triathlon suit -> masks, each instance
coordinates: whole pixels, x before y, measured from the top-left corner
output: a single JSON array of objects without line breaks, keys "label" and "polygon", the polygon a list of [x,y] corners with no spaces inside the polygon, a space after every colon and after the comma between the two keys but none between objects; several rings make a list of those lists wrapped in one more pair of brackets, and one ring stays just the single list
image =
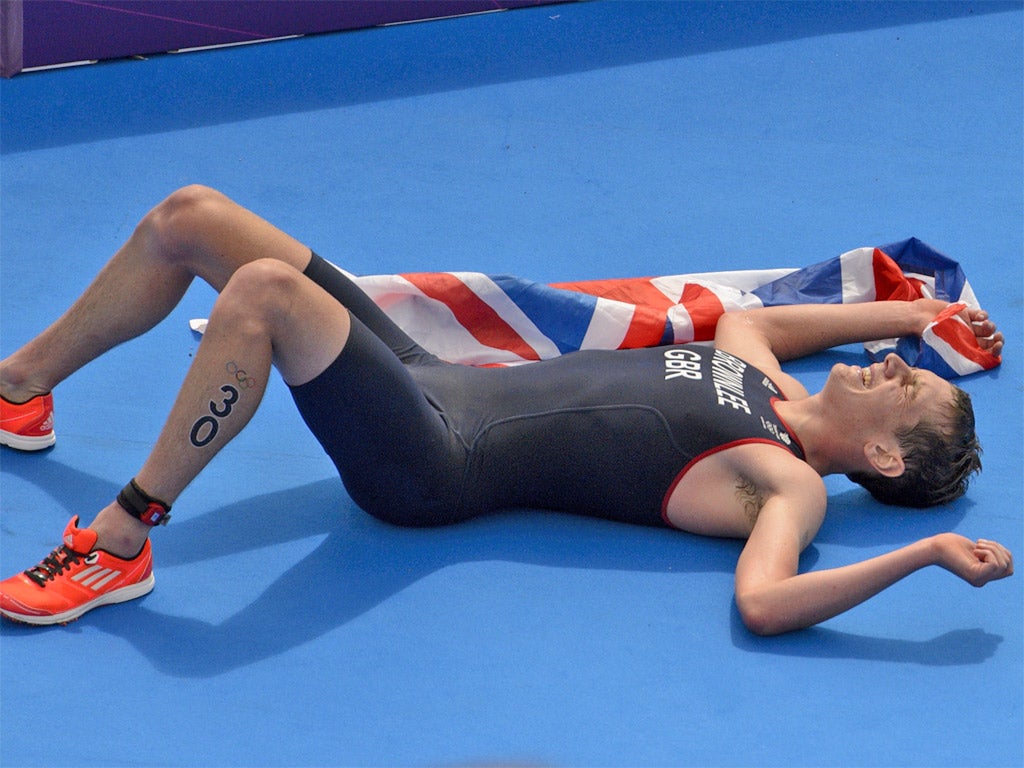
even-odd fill
[{"label": "triathlon suit", "polygon": [[709,454],[743,443],[769,443],[804,459],[803,450],[775,412],[772,401],[784,398],[766,375],[732,355],[703,346],[683,345],[627,350],[579,351],[549,360],[504,368],[478,368],[443,362],[420,347],[339,270],[315,254],[305,273],[340,301],[352,315],[351,335],[339,356],[318,378],[291,390],[303,418],[335,464],[352,499],[368,513],[395,524],[421,526],[456,522],[498,509],[527,508],[569,512],[640,524],[669,525],[664,512],[669,496],[689,466]]}]

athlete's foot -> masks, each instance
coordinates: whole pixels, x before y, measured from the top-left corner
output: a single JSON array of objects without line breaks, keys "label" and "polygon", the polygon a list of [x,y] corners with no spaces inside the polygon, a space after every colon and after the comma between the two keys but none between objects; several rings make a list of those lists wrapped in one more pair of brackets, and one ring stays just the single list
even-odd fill
[{"label": "athlete's foot", "polygon": [[89,528],[79,529],[77,516],[65,528],[63,543],[37,565],[0,583],[0,614],[12,620],[37,625],[47,625],[71,622],[92,609],[103,605],[127,601],[147,594],[154,586],[151,545],[147,537],[139,553],[125,559],[97,547],[97,532]]},{"label": "athlete's foot", "polygon": [[24,451],[36,451],[48,448],[55,444],[55,433],[53,427],[53,398],[51,393],[33,397],[23,402],[14,402],[0,395],[0,444]]}]

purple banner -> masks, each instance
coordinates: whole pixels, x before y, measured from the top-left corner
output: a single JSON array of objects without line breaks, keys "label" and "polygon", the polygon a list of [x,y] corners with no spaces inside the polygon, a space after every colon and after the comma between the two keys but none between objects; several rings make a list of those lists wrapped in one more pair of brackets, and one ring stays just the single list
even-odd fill
[{"label": "purple banner", "polygon": [[3,76],[10,76],[23,69],[74,62],[161,53],[180,49],[256,41],[270,38],[377,26],[383,24],[547,4],[551,0],[0,0],[1,47],[0,62]]}]

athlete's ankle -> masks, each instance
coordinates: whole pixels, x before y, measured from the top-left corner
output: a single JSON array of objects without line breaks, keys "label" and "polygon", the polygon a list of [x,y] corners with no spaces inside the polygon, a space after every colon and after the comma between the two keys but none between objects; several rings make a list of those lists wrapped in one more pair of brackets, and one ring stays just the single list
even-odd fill
[{"label": "athlete's ankle", "polygon": [[0,361],[0,396],[9,403],[22,404],[35,397],[50,392],[50,387],[39,383],[33,380],[23,367],[8,360]]},{"label": "athlete's ankle", "polygon": [[134,518],[118,504],[114,502],[103,509],[88,527],[98,533],[95,547],[123,559],[132,559],[137,556],[143,547],[151,529],[151,527]]}]

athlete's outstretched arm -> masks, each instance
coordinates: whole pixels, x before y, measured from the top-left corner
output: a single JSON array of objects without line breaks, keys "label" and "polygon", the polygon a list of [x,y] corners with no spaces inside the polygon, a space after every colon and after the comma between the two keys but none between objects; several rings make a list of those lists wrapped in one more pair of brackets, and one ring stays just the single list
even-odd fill
[{"label": "athlete's outstretched arm", "polygon": [[815,498],[822,490],[773,495],[765,504],[738,562],[735,578],[736,602],[745,624],[756,634],[773,635],[808,627],[835,616],[865,601],[918,570],[931,565],[941,566],[977,587],[1013,574],[1013,565],[1011,553],[998,543],[984,540],[973,541],[953,533],[945,533],[923,539],[888,553],[846,566],[798,574],[799,553],[816,531],[823,513],[824,498]]},{"label": "athlete's outstretched arm", "polygon": [[[715,346],[740,357],[768,373],[779,372],[779,363],[816,353],[839,345],[915,335],[919,335],[949,303],[941,300],[921,299],[913,301],[886,301],[844,305],[830,304],[812,304],[772,307],[725,313],[719,321],[716,331]],[[980,347],[998,356],[1003,348],[1004,338],[984,310],[964,309],[959,316],[973,329]]]}]

